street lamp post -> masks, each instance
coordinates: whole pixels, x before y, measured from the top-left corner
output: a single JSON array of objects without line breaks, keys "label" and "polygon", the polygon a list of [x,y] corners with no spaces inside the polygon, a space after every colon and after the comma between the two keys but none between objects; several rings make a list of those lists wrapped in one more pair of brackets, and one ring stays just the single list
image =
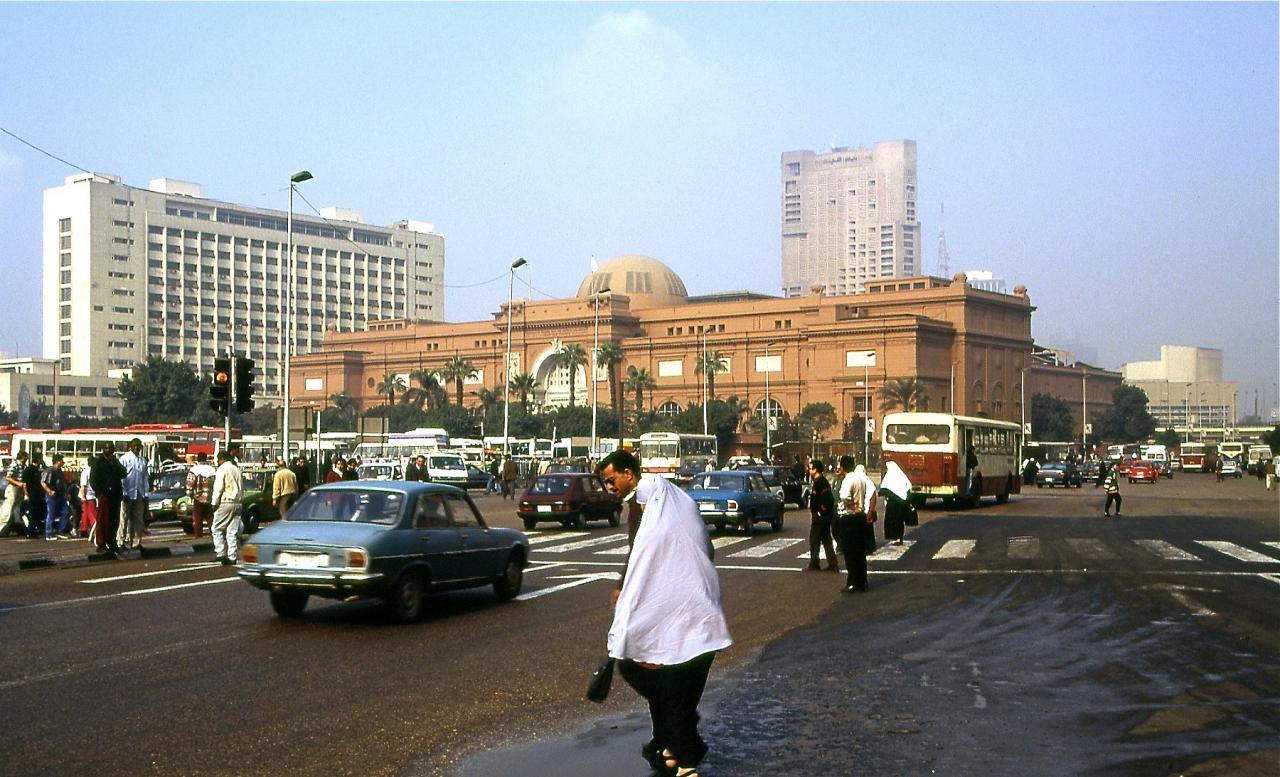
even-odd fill
[{"label": "street lamp post", "polygon": [[599,357],[599,308],[602,296],[610,291],[607,286],[596,291],[592,297],[594,312],[594,343],[590,367],[591,372],[592,406],[591,446],[590,457],[594,459],[598,458],[597,444],[597,377],[596,370]]},{"label": "street lamp post", "polygon": [[708,416],[707,405],[709,400],[708,389],[709,377],[712,366],[708,360],[708,356],[706,338],[706,328],[704,325],[702,335],[702,363],[703,370],[702,393],[702,410],[703,432],[704,435],[708,434]]},{"label": "street lamp post", "polygon": [[293,199],[297,184],[312,179],[313,175],[309,171],[303,170],[290,176],[287,227],[287,254],[283,263],[282,277],[284,309],[281,336],[283,364],[282,377],[282,404],[283,408],[282,439],[282,456],[286,461],[290,460],[289,445],[290,418],[289,413],[291,400],[290,383],[290,360],[293,343],[293,314],[294,310],[293,283],[294,250],[292,232],[293,210]]},{"label": "street lamp post", "polygon": [[503,445],[504,457],[509,455],[509,428],[510,384],[511,347],[512,325],[512,300],[514,273],[516,269],[528,263],[521,257],[511,263],[509,270],[506,340],[506,361],[502,373],[504,377],[504,408]]},{"label": "street lamp post", "polygon": [[769,348],[776,343],[768,342],[764,344],[765,372],[765,442],[766,464],[772,464],[771,433],[772,422],[773,416],[770,395],[770,378],[771,364],[769,360]]},{"label": "street lamp post", "polygon": [[1087,456],[1088,440],[1088,426],[1087,401],[1087,372],[1082,371],[1082,450],[1081,452],[1082,456]]}]

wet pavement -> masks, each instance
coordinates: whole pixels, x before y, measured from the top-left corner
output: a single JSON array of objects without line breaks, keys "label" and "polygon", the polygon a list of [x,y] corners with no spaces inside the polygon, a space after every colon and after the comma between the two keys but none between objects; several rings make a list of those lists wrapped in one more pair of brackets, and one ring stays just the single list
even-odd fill
[{"label": "wet pavement", "polygon": [[[1275,775],[1280,773],[1280,668],[1274,644],[1258,644],[1247,630],[1209,630],[1192,615],[1171,611],[1152,592],[1111,579],[1017,576],[1010,579],[911,581],[884,580],[869,594],[840,601],[812,624],[771,643],[746,668],[712,679],[702,706],[702,731],[712,748],[699,773],[707,776],[834,774],[921,775]],[[478,755],[460,765],[457,777],[513,777],[517,775],[650,775],[637,752],[649,733],[647,716],[637,703],[632,714],[596,720],[572,735]],[[637,697],[618,680],[612,693]]]}]

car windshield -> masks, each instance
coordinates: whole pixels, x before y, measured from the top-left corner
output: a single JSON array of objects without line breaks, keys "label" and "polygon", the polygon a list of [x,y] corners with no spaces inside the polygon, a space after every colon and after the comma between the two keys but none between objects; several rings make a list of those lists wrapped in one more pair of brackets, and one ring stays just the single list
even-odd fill
[{"label": "car windshield", "polygon": [[264,483],[268,473],[257,471],[252,472],[242,472],[242,478],[243,488],[246,490],[264,490]]},{"label": "car windshield", "polygon": [[1061,471],[1065,470],[1066,466],[1064,463],[1058,462],[1052,462],[1044,465],[1041,469],[1048,470]]},{"label": "car windshield", "polygon": [[153,490],[164,490],[181,489],[185,488],[185,483],[186,473],[183,471],[169,471],[161,474],[157,479]]},{"label": "car windshield", "polygon": [[706,473],[694,478],[690,483],[689,490],[705,490],[718,489],[738,491],[744,490],[744,478],[740,475],[713,473]]},{"label": "car windshield", "polygon": [[404,502],[403,493],[368,489],[315,489],[309,491],[290,508],[287,515],[287,521],[322,521],[394,524]]},{"label": "car windshield", "polygon": [[464,470],[465,466],[464,462],[461,458],[445,456],[433,456],[429,458],[428,469],[445,470]]},{"label": "car windshield", "polygon": [[388,479],[392,478],[393,470],[392,465],[361,465],[357,470],[360,479]]},{"label": "car windshield", "polygon": [[572,484],[572,478],[563,476],[554,476],[548,477],[544,476],[536,479],[530,489],[530,494],[551,495],[560,495],[568,492]]}]

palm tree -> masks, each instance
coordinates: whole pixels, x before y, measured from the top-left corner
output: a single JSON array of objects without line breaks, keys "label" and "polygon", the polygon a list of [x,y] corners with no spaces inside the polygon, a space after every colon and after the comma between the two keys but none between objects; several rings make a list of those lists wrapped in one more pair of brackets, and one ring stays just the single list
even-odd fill
[{"label": "palm tree", "polygon": [[413,404],[420,409],[424,409],[428,412],[432,412],[447,402],[447,396],[441,387],[436,372],[420,368],[409,373],[409,380],[419,384],[405,391],[401,401],[405,404]]},{"label": "palm tree", "polygon": [[357,402],[344,392],[331,394],[328,400],[342,416],[349,418],[354,418],[357,413]]},{"label": "palm tree", "polygon": [[903,378],[886,382],[877,392],[883,410],[899,408],[906,412],[912,412],[922,407],[927,400],[927,391],[925,385],[919,380],[912,378]]},{"label": "palm tree", "polygon": [[559,357],[568,369],[569,373],[569,407],[574,406],[575,401],[576,375],[579,368],[584,366],[588,360],[587,352],[581,345],[574,343],[567,343],[562,346],[558,353]]},{"label": "palm tree", "polygon": [[509,385],[509,389],[517,393],[524,413],[528,414],[529,410],[528,405],[528,397],[536,388],[536,381],[533,375],[526,373],[518,373],[511,376]]},{"label": "palm tree", "polygon": [[617,418],[619,439],[623,438],[623,428],[624,418],[622,397],[620,392],[619,367],[626,357],[619,343],[615,341],[608,341],[601,344],[597,352],[597,367],[603,367],[607,369],[609,388],[610,403],[616,412]]},{"label": "palm tree", "polygon": [[624,388],[635,392],[636,402],[636,413],[642,413],[644,406],[643,400],[645,391],[656,387],[656,381],[646,368],[631,366],[628,370]]},{"label": "palm tree", "polygon": [[482,410],[482,418],[487,418],[494,407],[496,407],[501,401],[501,397],[494,391],[486,387],[482,387],[472,392],[480,401]]},{"label": "palm tree", "polygon": [[385,394],[388,398],[387,405],[394,404],[395,400],[395,392],[406,390],[406,385],[404,379],[394,373],[386,372],[376,389],[379,394]]},{"label": "palm tree", "polygon": [[453,382],[455,388],[456,402],[457,406],[462,408],[463,381],[476,375],[476,370],[472,363],[459,355],[455,356],[448,360],[440,371],[441,376],[447,381]]},{"label": "palm tree", "polygon": [[715,398],[715,375],[727,371],[728,365],[724,354],[714,349],[707,349],[697,358],[695,368],[696,373],[706,375],[707,385],[707,396],[708,400]]}]

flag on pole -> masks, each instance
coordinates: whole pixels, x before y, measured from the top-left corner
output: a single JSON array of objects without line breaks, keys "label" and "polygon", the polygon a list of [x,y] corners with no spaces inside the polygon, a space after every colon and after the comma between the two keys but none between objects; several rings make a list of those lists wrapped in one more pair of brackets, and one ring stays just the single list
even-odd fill
[{"label": "flag on pole", "polygon": [[599,266],[594,254],[592,256],[591,254],[590,265],[592,273],[598,272]]}]

